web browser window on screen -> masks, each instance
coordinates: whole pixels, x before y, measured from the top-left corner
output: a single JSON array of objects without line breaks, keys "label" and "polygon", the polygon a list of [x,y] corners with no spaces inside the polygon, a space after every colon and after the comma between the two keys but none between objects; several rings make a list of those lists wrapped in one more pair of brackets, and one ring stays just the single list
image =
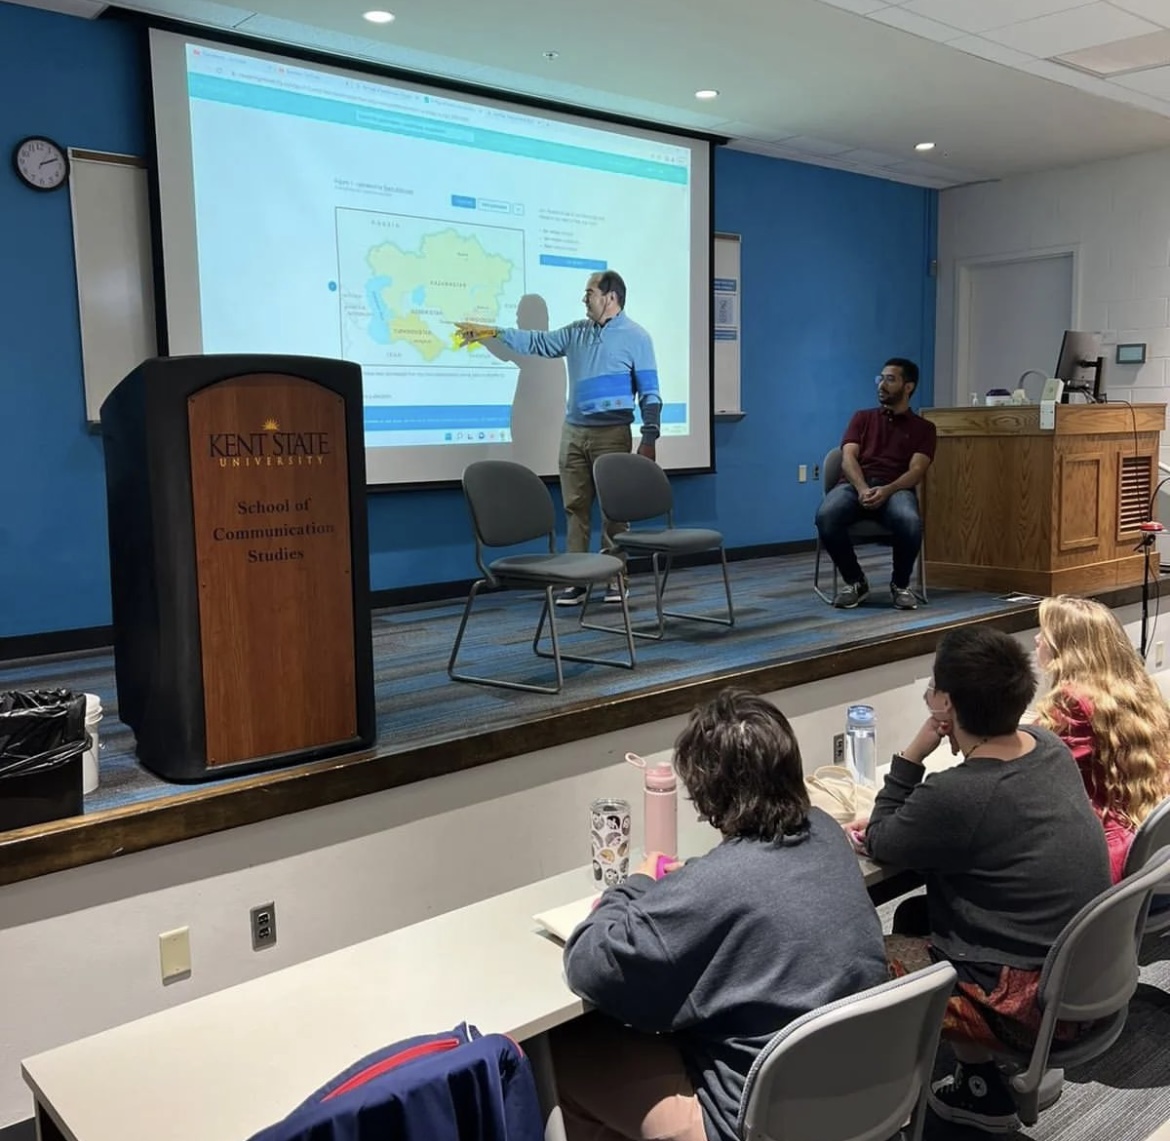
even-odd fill
[{"label": "web browser window on screen", "polygon": [[[457,478],[468,459],[500,455],[555,471],[555,435],[564,400],[563,366],[455,343],[455,321],[474,321],[503,327],[554,328],[583,318],[582,294],[589,274],[615,268],[628,281],[628,312],[654,339],[663,404],[663,454],[677,444],[676,466],[706,466],[709,416],[709,146],[702,142],[573,121],[156,32],[152,39],[170,352],[271,352],[340,357],[362,365],[367,462],[371,483]],[[540,382],[525,385],[526,367]]]}]

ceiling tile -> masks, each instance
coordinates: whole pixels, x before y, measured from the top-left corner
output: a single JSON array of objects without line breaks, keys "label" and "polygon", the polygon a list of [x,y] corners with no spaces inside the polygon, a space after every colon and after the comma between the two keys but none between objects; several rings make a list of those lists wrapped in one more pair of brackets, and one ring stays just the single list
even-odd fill
[{"label": "ceiling tile", "polygon": [[910,0],[902,5],[907,10],[969,32],[978,32],[1083,6],[1093,0]]},{"label": "ceiling tile", "polygon": [[254,10],[240,8],[210,0],[151,0],[148,8],[138,4],[128,5],[155,14],[171,16],[175,18],[208,26],[226,28],[237,28],[254,15]]},{"label": "ceiling tile", "polygon": [[871,14],[871,19],[930,40],[944,42],[954,39],[963,34],[961,30],[907,10],[902,7],[889,7]]},{"label": "ceiling tile", "polygon": [[888,0],[821,0],[822,3],[849,11],[862,14],[868,14],[889,6]]},{"label": "ceiling tile", "polygon": [[950,41],[947,46],[990,61],[1010,66],[1018,66],[1033,60],[1032,56],[1001,44],[995,43],[980,36],[970,35]]},{"label": "ceiling tile", "polygon": [[1070,10],[987,31],[984,37],[1040,58],[1052,56],[1159,30],[1158,26],[1103,2],[1096,2]]},{"label": "ceiling tile", "polygon": [[1108,0],[1116,7],[1153,22],[1163,27],[1170,28],[1170,0]]},{"label": "ceiling tile", "polygon": [[794,151],[804,154],[825,156],[838,155],[852,148],[850,146],[806,136],[796,136],[782,141],[782,145],[785,150]]},{"label": "ceiling tile", "polygon": [[904,156],[893,155],[885,152],[862,148],[846,151],[839,157],[843,160],[868,167],[885,168],[898,164],[904,160]]},{"label": "ceiling tile", "polygon": [[1125,76],[1121,76],[1111,81],[1114,85],[1151,95],[1161,99],[1170,99],[1170,65]]},{"label": "ceiling tile", "polygon": [[97,18],[108,5],[95,0],[14,0],[18,4],[67,15],[89,19]]}]

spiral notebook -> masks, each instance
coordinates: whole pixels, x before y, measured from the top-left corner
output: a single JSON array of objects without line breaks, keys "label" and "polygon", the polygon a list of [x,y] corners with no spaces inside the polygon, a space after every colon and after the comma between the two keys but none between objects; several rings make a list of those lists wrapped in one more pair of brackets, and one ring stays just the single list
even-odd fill
[{"label": "spiral notebook", "polygon": [[600,894],[595,892],[584,898],[544,911],[533,916],[533,920],[544,930],[562,943],[566,943],[573,930],[590,914]]}]

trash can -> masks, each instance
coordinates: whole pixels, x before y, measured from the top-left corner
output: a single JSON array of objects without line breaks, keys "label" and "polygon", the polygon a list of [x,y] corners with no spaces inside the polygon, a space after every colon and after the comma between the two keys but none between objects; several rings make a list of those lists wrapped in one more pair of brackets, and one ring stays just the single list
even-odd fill
[{"label": "trash can", "polygon": [[82,813],[83,809],[82,762],[88,740],[85,728],[86,696],[60,689],[0,693],[0,832],[22,828]]}]

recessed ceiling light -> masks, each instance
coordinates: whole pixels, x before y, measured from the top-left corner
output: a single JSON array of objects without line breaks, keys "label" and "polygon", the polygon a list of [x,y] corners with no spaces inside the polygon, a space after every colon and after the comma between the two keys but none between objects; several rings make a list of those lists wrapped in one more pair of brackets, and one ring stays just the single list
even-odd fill
[{"label": "recessed ceiling light", "polygon": [[393,13],[382,10],[372,10],[364,13],[363,18],[369,22],[376,24],[387,24],[394,21],[395,17]]},{"label": "recessed ceiling light", "polygon": [[542,53],[545,59],[551,61],[557,59],[559,56],[559,52],[555,50],[548,50]]},{"label": "recessed ceiling light", "polygon": [[695,98],[703,100],[715,99],[719,94],[719,91],[715,89],[700,89],[695,92]]},{"label": "recessed ceiling light", "polygon": [[921,142],[915,145],[915,150],[921,152],[929,151],[934,149],[936,145],[934,142]]}]

